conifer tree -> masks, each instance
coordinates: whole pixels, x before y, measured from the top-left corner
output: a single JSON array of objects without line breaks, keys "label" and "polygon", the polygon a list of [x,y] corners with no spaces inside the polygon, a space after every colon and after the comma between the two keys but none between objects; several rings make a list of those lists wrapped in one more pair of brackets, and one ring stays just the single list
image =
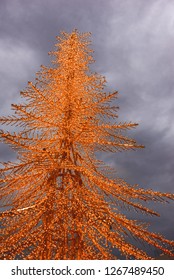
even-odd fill
[{"label": "conifer tree", "polygon": [[110,179],[107,173],[111,170],[101,161],[97,160],[96,152],[114,152],[144,147],[124,135],[126,130],[136,127],[136,123],[116,123],[117,107],[111,103],[117,96],[117,92],[106,93],[104,89],[106,84],[104,77],[90,71],[89,64],[93,62],[92,51],[89,47],[89,33],[80,33],[75,29],[71,34],[62,32],[56,43],[55,48],[51,53],[53,60],[50,67],[41,66],[41,70],[36,75],[35,83],[29,82],[25,90],[20,93],[25,101],[20,104],[12,104],[14,115],[0,118],[1,124],[18,126],[17,132],[0,131],[1,140],[12,147],[17,153],[17,160],[13,162],[2,163],[0,182],[1,188],[0,194],[1,202],[1,232],[0,259],[114,259],[113,249],[117,248],[124,257],[130,259],[152,259],[145,251],[131,243],[127,238],[129,234],[137,239],[153,246],[172,256],[173,241],[166,240],[163,236],[149,231],[145,224],[129,218],[122,214],[120,206],[128,207],[149,215],[159,215],[145,205],[147,201],[157,201],[162,202],[174,198],[173,194],[164,193],[147,190],[130,185],[120,178]]}]

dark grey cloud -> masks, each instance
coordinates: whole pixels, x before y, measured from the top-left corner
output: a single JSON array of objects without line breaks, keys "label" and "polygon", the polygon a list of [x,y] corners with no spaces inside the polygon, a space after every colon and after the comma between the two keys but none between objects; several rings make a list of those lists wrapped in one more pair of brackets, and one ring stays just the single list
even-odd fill
[{"label": "dark grey cloud", "polygon": [[[116,0],[87,0],[29,0],[0,0],[0,105],[1,115],[10,114],[10,104],[19,100],[19,91],[26,87],[27,81],[33,79],[41,64],[48,64],[50,60],[46,53],[53,48],[56,36],[62,29],[69,32],[76,28],[82,32],[92,32],[92,47],[95,51],[94,56],[96,63],[91,68],[105,76],[108,82],[108,90],[119,90],[119,98],[116,102],[120,107],[118,121],[131,121],[140,123],[137,129],[128,133],[136,140],[147,147],[142,150],[112,154],[106,154],[102,156],[106,162],[116,168],[116,175],[126,179],[131,184],[138,183],[141,187],[168,192],[174,192],[174,140],[174,126],[173,122],[174,116],[174,84],[173,80],[174,64],[173,56],[174,42],[174,2],[169,0],[153,0],[149,1],[129,0],[122,1]],[[174,205],[171,203],[163,207],[159,205],[154,206],[160,211],[161,219],[150,220],[153,229],[164,234],[169,238],[174,238],[173,222],[174,218],[172,214]],[[1,160],[9,160],[12,152],[1,144],[0,148]]]}]

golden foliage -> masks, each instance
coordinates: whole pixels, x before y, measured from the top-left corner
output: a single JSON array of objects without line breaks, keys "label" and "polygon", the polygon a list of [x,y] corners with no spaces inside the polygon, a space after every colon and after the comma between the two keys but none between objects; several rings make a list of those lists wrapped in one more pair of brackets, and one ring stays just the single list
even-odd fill
[{"label": "golden foliage", "polygon": [[130,123],[113,123],[113,119],[117,117],[117,107],[112,105],[111,101],[117,97],[117,92],[106,93],[104,89],[106,82],[105,78],[90,71],[89,64],[93,62],[88,39],[89,33],[82,34],[75,30],[70,34],[63,32],[57,40],[54,51],[50,53],[54,58],[51,67],[41,66],[41,70],[37,73],[35,83],[29,82],[27,88],[20,93],[27,103],[11,104],[14,111],[12,116],[0,118],[1,124],[18,126],[20,128],[15,133],[0,131],[1,140],[15,149],[18,155],[17,162],[3,163],[4,167],[0,169],[1,177],[1,206],[8,210],[1,212],[1,240],[0,259],[111,259],[116,258],[113,254],[113,248],[117,248],[126,258],[145,259],[150,259],[146,252],[130,244],[126,237],[129,234],[158,248],[167,253],[172,255],[171,250],[174,242],[167,240],[158,234],[150,233],[144,224],[128,218],[120,213],[119,204],[131,207],[147,214],[159,215],[139,202],[156,201],[162,201],[174,198],[172,194],[163,193],[146,190],[131,186],[119,178],[115,179],[109,179],[103,175],[100,168],[108,169],[94,156],[97,151],[113,152],[138,148],[143,148],[136,141],[125,137],[122,131],[133,128],[138,124]]}]

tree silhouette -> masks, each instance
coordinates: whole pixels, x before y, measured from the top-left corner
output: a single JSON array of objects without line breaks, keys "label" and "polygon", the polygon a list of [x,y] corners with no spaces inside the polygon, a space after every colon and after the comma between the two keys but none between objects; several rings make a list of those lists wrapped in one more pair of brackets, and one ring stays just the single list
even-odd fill
[{"label": "tree silhouette", "polygon": [[0,135],[3,142],[8,144],[16,151],[18,156],[16,162],[2,163],[0,185],[1,183],[1,207],[5,207],[1,214],[1,240],[0,259],[112,259],[117,257],[113,255],[113,248],[117,248],[125,258],[140,259],[150,259],[146,252],[132,244],[127,238],[129,234],[139,240],[154,246],[167,254],[172,255],[172,247],[174,243],[157,234],[149,232],[145,224],[128,218],[120,212],[120,206],[135,209],[143,213],[154,215],[159,215],[145,205],[147,201],[157,201],[162,202],[169,199],[173,199],[174,195],[146,190],[131,186],[121,179],[110,179],[108,175],[110,169],[101,161],[97,160],[96,152],[114,152],[144,147],[139,145],[135,141],[124,136],[124,131],[136,127],[136,123],[117,123],[114,119],[118,108],[109,103],[117,97],[117,92],[106,93],[104,89],[106,82],[105,78],[90,71],[89,64],[93,62],[92,51],[89,47],[90,42],[88,38],[90,33],[79,33],[76,29],[70,34],[63,32],[57,40],[54,51],[50,53],[54,58],[50,67],[41,66],[41,70],[37,73],[35,83],[29,82],[25,90],[21,92],[21,97],[26,100],[21,104],[12,104],[14,115],[0,118],[1,124],[18,126],[18,130],[13,133],[1,130]]}]

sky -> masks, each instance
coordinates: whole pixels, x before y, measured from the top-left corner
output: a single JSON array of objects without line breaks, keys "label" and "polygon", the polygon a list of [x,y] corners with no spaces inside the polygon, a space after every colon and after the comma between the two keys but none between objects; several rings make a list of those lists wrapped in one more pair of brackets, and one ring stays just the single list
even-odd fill
[{"label": "sky", "polygon": [[[139,144],[145,145],[145,149],[141,150],[101,155],[104,161],[116,169],[116,176],[121,177],[131,184],[137,184],[141,187],[163,192],[174,192],[174,109],[174,82],[173,78],[174,68],[173,52],[174,48],[174,0],[123,0],[87,0],[0,0],[0,115],[7,115],[12,113],[10,104],[19,102],[19,92],[27,86],[27,82],[34,80],[36,72],[40,69],[40,65],[46,65],[50,64],[50,58],[47,54],[53,47],[56,42],[55,38],[62,31],[71,32],[75,27],[80,32],[92,32],[91,39],[95,62],[91,69],[105,76],[107,81],[107,91],[119,90],[119,97],[116,103],[120,108],[118,122],[132,121],[140,124],[135,130],[131,130],[128,135],[137,140]],[[145,216],[139,218],[150,223],[150,229],[161,234],[170,239],[174,239],[174,201],[167,204],[155,205],[154,209],[160,212],[161,217],[152,219]],[[7,146],[0,144],[0,161],[14,160],[15,156]]]}]

